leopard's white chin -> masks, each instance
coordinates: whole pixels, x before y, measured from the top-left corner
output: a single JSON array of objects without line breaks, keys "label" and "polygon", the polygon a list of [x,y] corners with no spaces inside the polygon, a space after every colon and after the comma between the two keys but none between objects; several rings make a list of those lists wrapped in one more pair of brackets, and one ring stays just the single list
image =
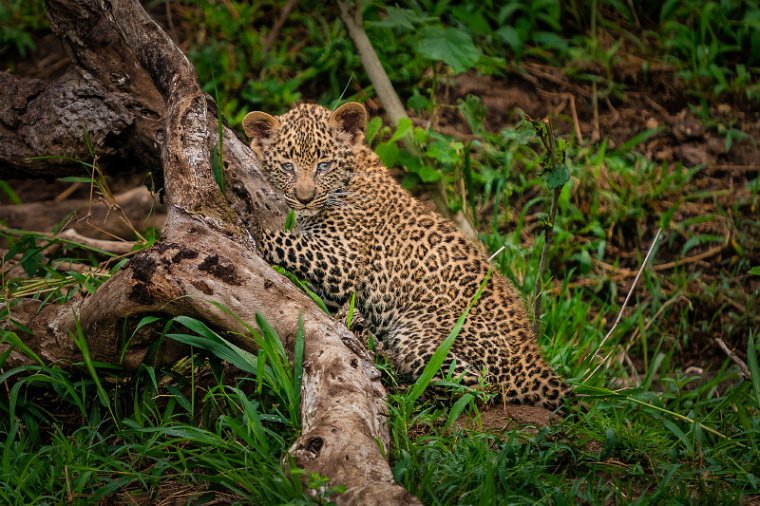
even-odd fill
[{"label": "leopard's white chin", "polygon": [[302,217],[307,218],[315,216],[319,214],[322,209],[317,207],[311,208],[305,207],[299,209],[294,207],[293,210],[299,218]]}]

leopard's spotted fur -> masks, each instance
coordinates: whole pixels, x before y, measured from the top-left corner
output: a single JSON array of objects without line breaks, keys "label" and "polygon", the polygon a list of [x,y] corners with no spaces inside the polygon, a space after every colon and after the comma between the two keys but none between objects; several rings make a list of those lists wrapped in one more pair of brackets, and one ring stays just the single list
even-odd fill
[{"label": "leopard's spotted fur", "polygon": [[[312,282],[326,299],[340,306],[355,292],[357,306],[371,332],[382,341],[387,352],[400,370],[416,378],[444,338],[448,335],[487,275],[489,265],[477,246],[465,239],[455,226],[409,195],[388,173],[375,154],[363,143],[367,114],[362,104],[347,103],[334,112],[317,105],[300,105],[278,118],[259,112],[248,113],[243,123],[252,147],[274,186],[282,191],[288,204],[298,213],[297,227],[292,230],[269,230],[264,232],[260,245],[269,261],[283,266]],[[555,409],[560,403],[565,387],[541,358],[530,320],[518,293],[506,278],[494,271],[478,303],[472,309],[451,350],[444,371],[455,361],[455,368],[472,384],[486,370],[488,382],[509,402],[529,403]]]}]

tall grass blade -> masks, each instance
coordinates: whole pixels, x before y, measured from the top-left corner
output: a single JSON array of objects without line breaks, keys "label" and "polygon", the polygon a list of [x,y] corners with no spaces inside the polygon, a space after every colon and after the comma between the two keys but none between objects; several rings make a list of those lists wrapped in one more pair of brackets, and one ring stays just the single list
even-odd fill
[{"label": "tall grass blade", "polygon": [[[21,340],[15,332],[9,331],[3,331],[0,339],[0,343],[5,342],[18,349],[26,356],[35,361],[38,365],[43,366],[45,365],[43,360],[30,348]],[[3,359],[0,364],[5,363]],[[11,352],[9,348],[8,353]]]},{"label": "tall grass blade", "polygon": [[758,361],[757,352],[755,348],[755,336],[751,334],[748,337],[748,350],[747,355],[748,359],[747,361],[751,376],[753,390],[757,407],[760,408],[760,368],[758,365]]},{"label": "tall grass blade", "polygon": [[447,429],[451,426],[453,422],[457,420],[467,406],[475,399],[474,395],[469,393],[465,393],[455,402],[450,411],[445,424],[443,428]]},{"label": "tall grass blade", "polygon": [[327,314],[331,314],[321,297],[312,290],[307,282],[301,279],[279,266],[272,266],[275,270],[289,279],[298,286]]},{"label": "tall grass blade", "polygon": [[75,330],[71,337],[73,341],[82,354],[83,360],[88,371],[96,387],[97,394],[103,406],[105,406],[111,414],[112,418],[116,420],[108,394],[103,386],[93,360],[90,354],[86,338],[80,322],[78,318],[74,318]]},{"label": "tall grass blade", "polygon": [[459,318],[447,338],[439,345],[420,376],[415,382],[406,397],[405,402],[410,413],[412,407],[417,400],[424,392],[443,364],[455,340],[462,328],[470,311],[478,301],[491,277],[491,271],[490,268],[485,277],[478,290],[471,300],[464,312]]},{"label": "tall grass blade", "polygon": [[291,413],[295,413],[300,421],[301,392],[303,379],[303,368],[305,345],[305,333],[302,315],[299,315],[299,324],[295,339],[294,361],[293,370],[293,388],[295,395],[294,404],[291,408]]},{"label": "tall grass blade", "polygon": [[350,329],[353,322],[355,310],[356,300],[356,293],[352,292],[350,301],[349,302],[349,306],[346,318],[346,329]]},{"label": "tall grass blade", "polygon": [[[291,371],[286,352],[280,339],[276,332],[263,315],[256,313],[256,320],[261,330],[261,338],[258,342],[262,352],[267,356],[271,365],[271,375],[268,379],[268,385],[277,392],[285,395],[293,422],[297,424],[299,419],[300,401],[300,385],[296,387],[294,379],[294,375]],[[298,324],[302,333],[302,323]],[[301,350],[301,363],[303,359],[303,354]]]}]

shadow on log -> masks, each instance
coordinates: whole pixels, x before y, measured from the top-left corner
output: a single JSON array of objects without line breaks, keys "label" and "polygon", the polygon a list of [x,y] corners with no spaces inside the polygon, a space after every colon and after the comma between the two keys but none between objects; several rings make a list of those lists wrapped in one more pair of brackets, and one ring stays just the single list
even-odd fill
[{"label": "shadow on log", "polygon": [[[87,132],[96,149],[118,157],[126,147],[147,166],[159,159],[163,167],[166,196],[166,219],[160,242],[139,254],[90,296],[59,305],[40,306],[39,301],[21,301],[13,307],[13,317],[31,331],[23,340],[47,362],[65,366],[82,358],[69,337],[76,318],[84,330],[92,357],[116,364],[122,360],[117,327],[122,318],[148,313],[193,316],[223,330],[244,333],[240,322],[210,303],[217,302],[250,323],[258,312],[271,322],[287,349],[292,351],[299,318],[303,318],[306,340],[302,397],[302,434],[292,446],[297,465],[348,487],[337,502],[361,504],[413,504],[419,501],[393,482],[391,471],[381,452],[389,446],[384,389],[370,357],[353,334],[320,310],[304,293],[274,271],[257,255],[252,232],[265,224],[283,223],[286,209],[261,175],[251,152],[227,127],[223,131],[225,194],[213,179],[210,155],[218,140],[213,104],[201,91],[191,64],[136,0],[48,0],[50,22],[76,66],[56,82],[46,84],[0,75],[1,80],[12,81],[17,92],[12,110],[1,117],[3,138],[16,143],[15,153],[0,152],[0,173],[19,169],[33,175],[70,173],[72,167],[52,164],[52,159],[29,161],[31,155],[79,156],[74,146],[82,143],[81,132]],[[121,363],[128,368],[138,367],[150,343],[131,343]],[[78,113],[83,85],[89,90],[86,115]],[[177,359],[184,350],[176,348],[162,355],[166,363]],[[6,365],[20,364],[28,359],[14,352]],[[251,351],[253,343],[244,340],[237,343]]]}]

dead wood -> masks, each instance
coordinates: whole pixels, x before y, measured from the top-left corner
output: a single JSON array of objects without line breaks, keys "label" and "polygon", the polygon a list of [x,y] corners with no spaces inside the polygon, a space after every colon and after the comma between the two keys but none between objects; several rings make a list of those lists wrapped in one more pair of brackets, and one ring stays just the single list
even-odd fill
[{"label": "dead wood", "polygon": [[[257,312],[269,320],[290,351],[301,317],[306,338],[302,400],[303,433],[291,448],[298,466],[330,477],[333,485],[344,484],[348,489],[338,502],[369,504],[410,504],[418,501],[395,483],[382,453],[389,445],[384,392],[371,359],[353,334],[316,307],[306,295],[273,270],[256,254],[253,234],[264,223],[282,223],[285,208],[262,177],[250,150],[228,128],[223,131],[225,190],[223,195],[212,176],[210,154],[217,144],[215,116],[199,86],[191,64],[158,25],[151,20],[136,0],[47,0],[52,27],[63,41],[76,68],[66,76],[95,90],[88,116],[72,115],[79,130],[88,132],[95,150],[120,154],[119,143],[111,144],[116,136],[126,145],[143,147],[137,151],[143,162],[160,158],[164,171],[167,215],[160,243],[138,255],[90,296],[59,305],[42,305],[36,301],[21,301],[11,308],[12,318],[30,330],[22,338],[45,362],[66,365],[82,358],[71,338],[75,318],[83,330],[91,354],[97,359],[117,363],[121,360],[117,328],[122,319],[148,313],[194,316],[237,337],[238,344],[252,351],[253,345],[239,321],[210,302],[221,304],[244,321],[253,322]],[[14,110],[17,125],[25,125],[26,130],[12,130],[23,145],[30,146],[30,132],[44,124],[56,126],[34,146],[35,152],[68,153],[74,129],[61,130],[64,143],[58,145],[57,128],[67,119],[54,117],[77,106],[76,96],[58,95],[59,104],[43,106],[30,99]],[[69,170],[0,154],[0,165],[37,174]],[[150,342],[131,342],[121,363],[127,369],[139,365]],[[58,89],[64,81],[48,84],[34,83],[35,94]],[[172,362],[184,351],[178,346],[162,354],[163,361]],[[40,116],[36,122],[28,121],[29,110]],[[25,359],[13,354],[8,366]],[[23,330],[9,321],[5,324],[18,332]]]}]

